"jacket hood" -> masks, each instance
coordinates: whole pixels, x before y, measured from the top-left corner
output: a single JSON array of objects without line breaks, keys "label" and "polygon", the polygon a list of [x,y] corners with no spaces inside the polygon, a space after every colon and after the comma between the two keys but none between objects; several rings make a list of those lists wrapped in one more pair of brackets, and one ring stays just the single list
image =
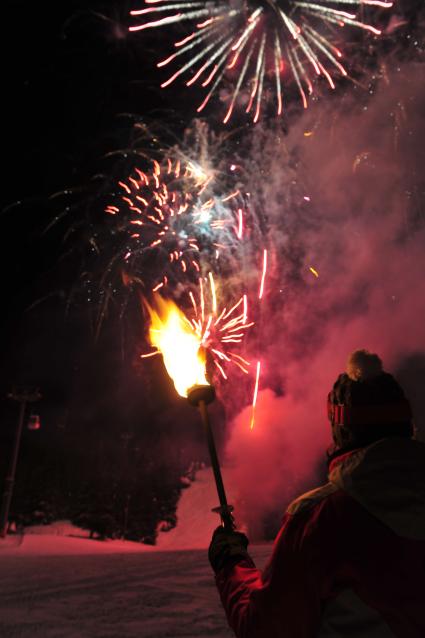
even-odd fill
[{"label": "jacket hood", "polygon": [[425,444],[414,440],[398,437],[394,437],[381,440],[367,447],[337,459],[332,464],[329,479],[332,484],[345,491],[370,513],[400,536],[416,540],[425,540]]}]

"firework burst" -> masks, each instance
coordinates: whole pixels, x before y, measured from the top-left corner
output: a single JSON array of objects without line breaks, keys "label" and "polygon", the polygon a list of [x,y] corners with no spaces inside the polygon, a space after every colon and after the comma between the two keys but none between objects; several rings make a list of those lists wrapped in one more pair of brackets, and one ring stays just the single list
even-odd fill
[{"label": "firework burst", "polygon": [[[197,290],[190,290],[187,296],[187,310],[181,315],[188,328],[196,338],[200,347],[207,352],[212,363],[222,379],[228,380],[227,368],[235,367],[248,375],[250,363],[241,353],[242,345],[246,335],[246,331],[255,324],[248,317],[248,294],[241,295],[237,301],[229,304],[221,304],[219,292],[213,275],[210,271],[207,276],[199,278]],[[140,356],[146,358],[159,354],[157,349],[152,352]],[[162,297],[160,302],[154,304],[159,307],[164,304]]]},{"label": "firework burst", "polygon": [[325,78],[331,88],[335,87],[333,75],[346,76],[347,72],[341,61],[342,53],[336,45],[338,28],[347,26],[360,28],[378,36],[380,30],[359,18],[359,12],[363,7],[390,8],[393,2],[382,0],[230,0],[145,0],[146,7],[130,12],[133,16],[141,18],[142,22],[129,28],[132,32],[180,23],[189,22],[192,29],[186,36],[175,42],[175,51],[157,64],[159,68],[174,64],[177,68],[161,86],[166,87],[183,75],[190,74],[185,85],[200,84],[208,92],[197,110],[202,111],[225,78],[231,78],[234,89],[229,97],[224,123],[228,122],[241,93],[245,88],[246,112],[251,114],[254,122],[258,121],[262,105],[269,88],[274,85],[276,111],[279,116],[283,111],[283,84],[289,74],[296,83],[304,107],[307,108],[307,96],[313,93],[314,80],[319,76]]},{"label": "firework burst", "polygon": [[154,161],[147,172],[135,167],[127,180],[118,182],[119,193],[114,204],[108,204],[105,209],[106,213],[119,217],[121,230],[125,233],[125,241],[121,250],[121,261],[129,271],[140,276],[149,268],[148,260],[152,265],[155,273],[153,291],[166,286],[169,281],[177,282],[183,273],[187,273],[188,278],[202,274],[205,257],[217,263],[223,252],[230,251],[243,239],[246,213],[242,196],[238,189],[219,196],[216,192],[216,180],[213,172],[202,169],[199,165],[189,161],[173,160],[169,158],[161,163]]}]

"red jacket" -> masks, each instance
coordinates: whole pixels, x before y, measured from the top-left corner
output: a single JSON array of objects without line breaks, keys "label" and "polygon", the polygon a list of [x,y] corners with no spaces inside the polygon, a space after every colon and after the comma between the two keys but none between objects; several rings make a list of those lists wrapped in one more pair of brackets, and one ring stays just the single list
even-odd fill
[{"label": "red jacket", "polygon": [[329,483],[298,498],[288,507],[269,562],[262,576],[251,560],[247,559],[228,569],[224,568],[217,576],[217,584],[229,623],[238,638],[391,638],[425,638],[425,444],[407,439],[389,438],[335,459],[330,468]]}]

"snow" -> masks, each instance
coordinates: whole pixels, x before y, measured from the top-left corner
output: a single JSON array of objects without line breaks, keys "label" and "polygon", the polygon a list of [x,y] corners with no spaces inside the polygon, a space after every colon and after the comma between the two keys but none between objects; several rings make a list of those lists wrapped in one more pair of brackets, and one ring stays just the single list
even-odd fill
[{"label": "snow", "polygon": [[[227,626],[205,550],[177,551],[142,551],[122,554],[116,542],[111,542],[118,552],[71,555],[31,555],[27,553],[0,553],[0,636],[10,638],[164,638],[208,638],[229,638],[233,635]],[[271,551],[269,546],[254,546],[252,553],[260,566]],[[66,538],[65,542],[73,542],[78,539]],[[97,543],[82,539],[83,543]]]},{"label": "snow", "polygon": [[104,541],[92,540],[85,538],[71,537],[45,533],[40,536],[33,534],[20,536],[8,537],[7,541],[0,541],[0,558],[5,555],[24,556],[68,555],[125,553],[137,553],[149,551],[155,551],[154,547],[140,543],[113,540],[109,541]]},{"label": "snow", "polygon": [[[159,531],[156,546],[127,541],[113,540],[100,541],[89,538],[89,532],[73,525],[68,521],[57,521],[49,525],[41,525],[26,527],[24,535],[9,535],[6,541],[0,542],[0,555],[50,555],[132,553],[173,550],[204,549],[208,547],[213,530],[220,524],[219,515],[211,510],[218,505],[218,499],[212,469],[206,468],[197,472],[195,481],[190,483],[182,492],[177,511],[177,526],[169,531]],[[237,503],[237,493],[228,488],[229,503]],[[226,488],[229,483],[224,469],[223,478]]]},{"label": "snow", "polygon": [[[218,498],[211,467],[197,471],[195,480],[188,489],[183,490],[177,509],[177,526],[169,531],[158,534],[156,547],[163,550],[172,549],[193,549],[208,548],[212,532],[220,523],[219,515],[211,510],[218,505]],[[223,480],[227,493],[228,503],[237,504],[237,492],[232,489],[232,484],[228,479],[225,467],[222,471]]]},{"label": "snow", "polygon": [[[25,535],[12,535],[0,540],[0,637],[11,638],[186,638],[231,638],[233,634],[228,627],[215,585],[212,571],[207,558],[207,548],[213,531],[219,522],[218,514],[209,511],[218,503],[211,469],[198,471],[195,482],[183,491],[178,507],[176,529],[159,534],[157,547],[120,540],[101,541],[89,539],[87,531],[73,526],[68,521],[59,521],[51,525],[27,528]],[[260,569],[272,550],[270,545],[253,545],[251,553]],[[229,492],[229,502],[236,502],[235,495]],[[226,472],[222,475],[226,484]]]},{"label": "snow", "polygon": [[49,525],[42,525],[27,527],[24,534],[9,535],[6,539],[0,539],[0,556],[29,556],[99,554],[121,553],[155,551],[154,547],[140,543],[116,540],[108,540],[104,541],[89,539],[87,531],[74,526],[68,521],[58,521]]}]

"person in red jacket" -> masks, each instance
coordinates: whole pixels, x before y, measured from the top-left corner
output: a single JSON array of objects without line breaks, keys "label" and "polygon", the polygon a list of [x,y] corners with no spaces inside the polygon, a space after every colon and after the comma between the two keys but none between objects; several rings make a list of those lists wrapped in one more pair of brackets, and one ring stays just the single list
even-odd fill
[{"label": "person in red jacket", "polygon": [[346,373],[340,375],[328,397],[328,413],[335,447],[329,457],[329,480],[327,484],[297,498],[287,509],[267,567],[261,575],[247,551],[248,539],[244,534],[221,527],[214,532],[208,556],[216,575],[216,582],[229,623],[238,638],[425,638],[425,444],[415,440],[410,406],[400,386],[391,375],[383,371],[379,357],[360,349],[349,357]]}]

